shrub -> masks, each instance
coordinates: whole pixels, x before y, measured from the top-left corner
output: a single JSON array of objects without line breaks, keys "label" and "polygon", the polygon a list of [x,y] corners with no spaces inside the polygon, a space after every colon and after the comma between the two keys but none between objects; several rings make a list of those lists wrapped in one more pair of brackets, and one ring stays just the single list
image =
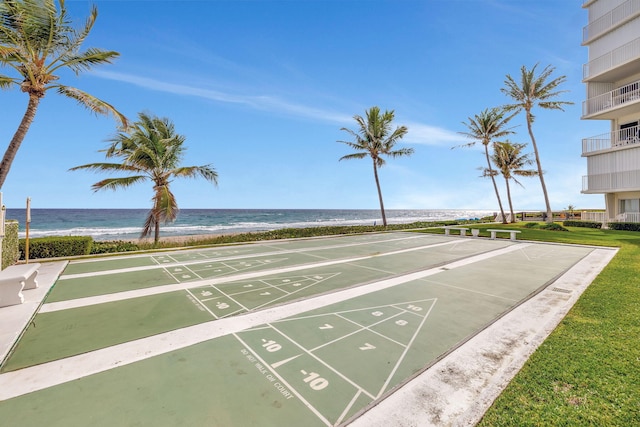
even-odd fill
[{"label": "shrub", "polygon": [[538,223],[534,222],[526,222],[523,227],[526,228],[536,228],[538,225]]},{"label": "shrub", "polygon": [[[65,236],[61,237],[48,237],[29,239],[29,259],[36,259],[60,257],[86,255],[90,254],[93,240],[90,236]],[[25,260],[25,239],[20,239],[19,244],[20,259]]]},{"label": "shrub", "polygon": [[19,229],[18,221],[14,220],[7,220],[5,223],[5,235],[2,241],[2,254],[1,267],[2,269],[15,264],[18,260],[18,227]]},{"label": "shrub", "polygon": [[584,221],[572,220],[568,220],[563,222],[564,227],[565,226],[578,227],[591,228],[598,229],[602,228],[602,223],[600,222]]},{"label": "shrub", "polygon": [[115,253],[119,252],[136,251],[141,249],[136,243],[128,241],[94,241],[92,245],[90,253],[92,254],[96,254]]},{"label": "shrub", "polygon": [[608,228],[612,230],[633,231],[640,231],[640,223],[617,222],[616,222],[612,223],[608,223]]},{"label": "shrub", "polygon": [[540,225],[540,229],[554,231],[570,231],[558,223],[548,223],[541,226]]}]

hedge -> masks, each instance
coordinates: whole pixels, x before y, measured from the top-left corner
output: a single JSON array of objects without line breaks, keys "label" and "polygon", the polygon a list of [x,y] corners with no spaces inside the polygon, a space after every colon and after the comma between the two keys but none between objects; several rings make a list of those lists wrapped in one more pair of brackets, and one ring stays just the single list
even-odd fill
[{"label": "hedge", "polygon": [[2,254],[1,267],[2,269],[15,264],[18,260],[18,231],[19,225],[17,220],[6,220],[5,225],[5,235],[2,241]]},{"label": "hedge", "polygon": [[[46,237],[29,239],[29,259],[36,259],[60,257],[86,255],[90,255],[93,242],[92,236],[64,236],[60,237]],[[20,260],[25,260],[25,239],[20,239],[19,246]]]},{"label": "hedge", "polygon": [[578,227],[593,228],[598,229],[602,228],[602,223],[600,222],[584,221],[568,220],[563,222],[564,227],[565,226]]},{"label": "hedge", "polygon": [[[425,222],[418,222],[402,224],[389,224],[386,228],[380,225],[374,226],[340,226],[297,228],[286,228],[261,232],[254,232],[226,235],[220,235],[212,237],[195,235],[190,237],[185,235],[186,241],[161,240],[158,244],[142,241],[137,242],[125,241],[94,241],[90,236],[66,237],[47,237],[30,239],[29,254],[29,259],[64,257],[116,253],[144,250],[171,248],[185,246],[195,246],[224,244],[293,238],[299,238],[345,234],[414,229],[450,225],[478,223],[482,221],[492,221],[492,218],[488,217],[481,220],[460,220]],[[19,248],[21,261],[25,259],[25,241],[21,238]]]},{"label": "hedge", "polygon": [[617,222],[616,222],[612,222],[614,223],[608,223],[608,228],[612,230],[631,231],[640,231],[640,223]]}]

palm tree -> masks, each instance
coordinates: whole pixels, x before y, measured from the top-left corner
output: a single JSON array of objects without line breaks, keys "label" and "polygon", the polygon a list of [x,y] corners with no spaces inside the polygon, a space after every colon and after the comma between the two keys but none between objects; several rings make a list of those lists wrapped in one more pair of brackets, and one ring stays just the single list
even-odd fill
[{"label": "palm tree", "polygon": [[178,209],[175,197],[170,190],[170,184],[174,177],[194,178],[199,176],[217,185],[218,174],[210,165],[198,166],[179,166],[186,148],[184,147],[185,137],[176,133],[172,122],[166,118],[153,117],[141,112],[138,121],[134,123],[128,131],[119,133],[108,141],[112,144],[104,151],[107,158],[120,158],[122,163],[93,163],[75,167],[69,170],[87,169],[96,171],[121,172],[132,174],[126,177],[104,179],[92,185],[93,190],[126,188],[139,182],[150,180],[153,184],[153,205],[147,216],[140,238],[148,237],[154,230],[154,241],[157,245],[159,240],[160,224],[174,221],[177,217]]},{"label": "palm tree", "polygon": [[538,171],[533,169],[524,169],[525,166],[531,165],[535,162],[529,158],[530,153],[523,154],[522,151],[526,146],[526,144],[513,143],[506,141],[504,142],[498,142],[494,143],[494,151],[491,157],[493,162],[505,180],[506,188],[511,216],[511,222],[515,222],[515,218],[509,184],[511,180],[523,187],[523,185],[514,176],[530,177],[538,175]]},{"label": "palm tree", "polygon": [[489,153],[489,146],[494,140],[515,133],[510,128],[506,128],[508,123],[514,115],[506,116],[506,110],[496,107],[484,110],[479,114],[468,118],[469,123],[461,122],[468,128],[469,132],[458,132],[461,134],[474,140],[462,147],[469,147],[473,146],[478,142],[483,143],[487,165],[487,171],[484,175],[491,178],[498,203],[503,223],[507,223],[497,185],[495,179],[495,174],[492,168]]},{"label": "palm tree", "polygon": [[408,131],[407,126],[398,126],[392,131],[392,123],[394,119],[394,111],[385,110],[382,114],[379,107],[375,106],[366,111],[366,119],[358,115],[353,116],[359,127],[358,132],[345,128],[340,129],[347,132],[353,137],[355,141],[336,141],[343,143],[357,151],[344,156],[338,160],[361,159],[368,156],[372,159],[374,174],[379,200],[383,224],[386,228],[387,223],[377,169],[385,164],[384,155],[393,158],[413,155],[414,148],[393,149],[395,145]]},{"label": "palm tree", "polygon": [[521,67],[520,85],[510,75],[506,75],[505,87],[500,90],[516,102],[509,104],[504,107],[507,111],[515,111],[516,114],[525,110],[528,130],[534,150],[538,173],[546,205],[546,220],[551,222],[553,218],[537,145],[532,129],[532,125],[535,118],[531,110],[536,106],[544,109],[559,110],[564,111],[563,106],[573,104],[573,102],[553,100],[560,94],[566,92],[557,90],[558,86],[566,81],[566,76],[561,76],[548,81],[555,69],[549,65],[544,68],[540,74],[536,75],[537,63],[529,71],[525,66]]},{"label": "palm tree", "polygon": [[58,0],[59,8],[56,7],[54,0],[3,0],[0,4],[0,66],[12,67],[17,73],[17,78],[0,74],[0,88],[7,89],[16,85],[29,96],[27,108],[17,130],[11,140],[0,164],[0,189],[4,183],[14,159],[34,119],[40,101],[50,89],[54,89],[60,94],[71,98],[94,113],[114,115],[124,127],[127,123],[127,119],[111,105],[78,89],[54,82],[60,79],[55,73],[64,68],[71,69],[76,75],[83,71],[89,70],[95,65],[110,63],[119,53],[92,48],[80,52],[81,46],[91,30],[97,17],[97,9],[93,7],[84,27],[78,30],[73,28],[67,15],[64,0]]}]

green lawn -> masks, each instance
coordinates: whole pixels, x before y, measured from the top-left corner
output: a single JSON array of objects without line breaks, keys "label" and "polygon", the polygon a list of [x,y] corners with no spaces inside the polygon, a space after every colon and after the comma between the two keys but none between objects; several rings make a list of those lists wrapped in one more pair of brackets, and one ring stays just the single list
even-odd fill
[{"label": "green lawn", "polygon": [[[522,223],[499,227],[522,230],[517,239],[620,247],[620,251],[588,288],[556,329],[537,350],[487,412],[478,426],[640,426],[640,233],[570,227],[565,231],[550,231],[524,228]],[[479,225],[473,227],[484,230],[497,227]]]}]

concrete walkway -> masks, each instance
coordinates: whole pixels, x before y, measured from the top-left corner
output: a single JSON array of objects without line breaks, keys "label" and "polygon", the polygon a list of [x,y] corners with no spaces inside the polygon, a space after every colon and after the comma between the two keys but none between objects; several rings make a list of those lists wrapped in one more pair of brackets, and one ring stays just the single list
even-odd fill
[{"label": "concrete walkway", "polygon": [[41,305],[45,297],[53,285],[68,263],[67,261],[61,261],[57,262],[52,262],[42,263],[37,276],[38,288],[23,291],[24,299],[23,304],[4,307],[0,308],[0,366],[11,350],[11,349]]}]

